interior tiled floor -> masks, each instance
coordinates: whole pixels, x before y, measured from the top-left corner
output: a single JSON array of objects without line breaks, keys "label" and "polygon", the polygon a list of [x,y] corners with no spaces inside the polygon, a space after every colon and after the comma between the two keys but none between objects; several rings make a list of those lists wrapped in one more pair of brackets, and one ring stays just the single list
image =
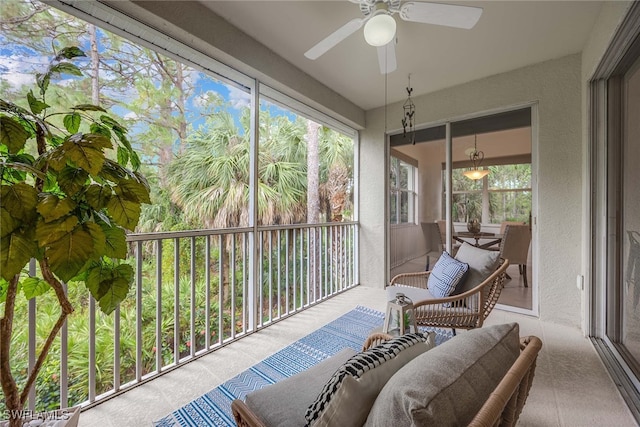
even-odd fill
[{"label": "interior tiled floor", "polygon": [[[363,305],[382,311],[386,308],[385,294],[382,290],[359,286],[312,308],[260,331],[134,389],[83,412],[80,419],[80,426],[146,426],[208,391],[280,349],[359,305]],[[635,421],[588,339],[584,338],[578,329],[544,322],[532,317],[494,309],[488,319],[487,324],[519,322],[521,335],[537,335],[543,342],[532,389],[519,422],[520,426],[637,426]]]}]

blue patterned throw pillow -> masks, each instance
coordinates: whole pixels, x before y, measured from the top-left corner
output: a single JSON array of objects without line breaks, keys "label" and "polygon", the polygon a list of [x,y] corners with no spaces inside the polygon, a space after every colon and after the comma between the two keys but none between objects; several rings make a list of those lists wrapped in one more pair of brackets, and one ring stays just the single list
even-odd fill
[{"label": "blue patterned throw pillow", "polygon": [[428,278],[427,286],[431,294],[437,298],[449,297],[468,270],[468,264],[459,261],[453,258],[445,251],[442,254],[434,266]]}]

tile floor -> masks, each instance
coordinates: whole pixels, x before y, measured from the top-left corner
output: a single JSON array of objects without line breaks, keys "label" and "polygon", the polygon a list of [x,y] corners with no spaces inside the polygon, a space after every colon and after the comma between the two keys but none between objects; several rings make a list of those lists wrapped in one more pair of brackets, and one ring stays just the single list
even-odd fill
[{"label": "tile floor", "polygon": [[[382,311],[387,307],[383,290],[360,286],[245,338],[112,399],[83,412],[80,419],[80,427],[97,427],[146,426],[208,391],[271,354],[359,305],[363,305]],[[578,329],[542,322],[536,318],[494,309],[488,319],[488,325],[514,321],[520,324],[521,335],[536,335],[543,340],[543,348],[539,357],[533,386],[519,422],[520,426],[614,426],[638,426],[589,341],[583,337]]]}]

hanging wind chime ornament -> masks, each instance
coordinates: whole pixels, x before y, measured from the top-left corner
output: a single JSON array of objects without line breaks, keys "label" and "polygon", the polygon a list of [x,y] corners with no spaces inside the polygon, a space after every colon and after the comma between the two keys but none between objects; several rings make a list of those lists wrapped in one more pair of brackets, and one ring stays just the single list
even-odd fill
[{"label": "hanging wind chime ornament", "polygon": [[474,180],[478,180],[483,178],[491,172],[487,169],[479,169],[484,159],[484,153],[477,150],[477,135],[474,135],[474,147],[473,151],[469,151],[468,153],[470,160],[474,167],[470,170],[463,172],[463,175],[470,179]]},{"label": "hanging wind chime ornament", "polygon": [[415,106],[411,98],[411,96],[413,89],[410,83],[410,73],[408,79],[408,85],[406,88],[408,97],[403,106],[404,115],[402,120],[403,130],[403,138],[406,138],[408,133],[412,145],[415,145]]}]

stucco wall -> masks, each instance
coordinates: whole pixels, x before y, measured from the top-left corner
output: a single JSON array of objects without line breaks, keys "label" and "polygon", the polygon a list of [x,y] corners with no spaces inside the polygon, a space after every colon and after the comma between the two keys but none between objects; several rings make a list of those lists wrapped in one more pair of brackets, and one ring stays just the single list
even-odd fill
[{"label": "stucco wall", "polygon": [[[577,274],[581,272],[582,214],[581,56],[576,54],[458,86],[414,99],[419,123],[431,123],[528,103],[537,103],[538,115],[538,143],[534,141],[533,156],[537,169],[537,187],[538,201],[534,231],[538,244],[533,248],[537,272],[540,317],[544,320],[575,326],[580,326],[580,294],[575,285]],[[363,195],[361,214],[361,284],[369,286],[382,286],[388,275],[385,263],[385,174],[380,172],[384,170],[386,155],[385,144],[382,138],[384,130],[384,109],[378,109],[367,112],[367,128],[361,133],[361,190]],[[387,116],[391,118],[402,117],[402,104],[389,105]],[[388,122],[388,128],[398,127],[396,123]]]}]

